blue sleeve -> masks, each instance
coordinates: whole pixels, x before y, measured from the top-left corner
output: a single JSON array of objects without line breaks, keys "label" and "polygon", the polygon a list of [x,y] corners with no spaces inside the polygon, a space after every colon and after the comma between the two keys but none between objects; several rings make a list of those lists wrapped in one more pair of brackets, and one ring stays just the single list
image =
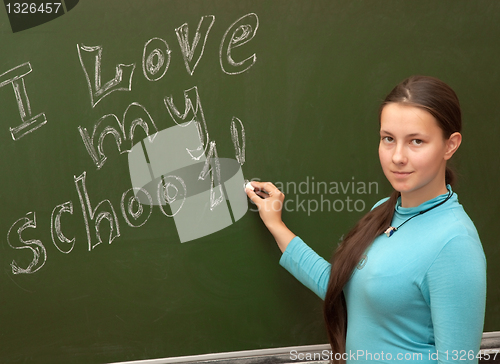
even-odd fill
[{"label": "blue sleeve", "polygon": [[[280,265],[290,272],[294,277],[320,297],[321,299],[325,298],[331,270],[331,264],[317,254],[298,237],[294,237],[288,245],[280,260]],[[384,198],[377,202],[372,209],[388,200],[388,198]]]},{"label": "blue sleeve", "polygon": [[303,284],[310,289],[322,299],[325,297],[330,275],[331,265],[324,259],[317,254],[298,237],[294,237],[287,247],[280,260],[280,265],[290,272],[293,276]]},{"label": "blue sleeve", "polygon": [[479,352],[484,322],[486,290],[486,262],[480,242],[469,236],[462,235],[454,238],[446,244],[428,270],[421,287],[428,290],[435,344],[439,356],[438,363],[477,363],[475,356]]}]

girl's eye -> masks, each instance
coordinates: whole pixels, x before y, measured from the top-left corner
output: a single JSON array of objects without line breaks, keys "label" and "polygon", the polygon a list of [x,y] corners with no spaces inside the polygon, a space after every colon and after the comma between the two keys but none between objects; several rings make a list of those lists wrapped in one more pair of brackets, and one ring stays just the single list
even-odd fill
[{"label": "girl's eye", "polygon": [[414,139],[413,141],[412,139],[412,144],[417,146],[422,145],[423,141],[419,139]]},{"label": "girl's eye", "polygon": [[386,142],[387,143],[391,143],[393,142],[393,138],[389,136],[384,136],[386,137],[382,137],[382,141]]}]

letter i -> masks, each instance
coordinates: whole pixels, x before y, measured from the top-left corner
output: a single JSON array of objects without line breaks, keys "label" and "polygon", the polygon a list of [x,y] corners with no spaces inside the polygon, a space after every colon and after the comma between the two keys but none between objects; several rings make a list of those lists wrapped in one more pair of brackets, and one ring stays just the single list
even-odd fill
[{"label": "letter i", "polygon": [[17,140],[29,133],[37,129],[47,122],[44,112],[32,117],[31,108],[26,89],[23,77],[33,71],[29,62],[26,62],[0,75],[0,88],[8,84],[12,84],[19,110],[20,115],[22,120],[21,124],[15,127],[10,127],[10,130],[13,140]]}]

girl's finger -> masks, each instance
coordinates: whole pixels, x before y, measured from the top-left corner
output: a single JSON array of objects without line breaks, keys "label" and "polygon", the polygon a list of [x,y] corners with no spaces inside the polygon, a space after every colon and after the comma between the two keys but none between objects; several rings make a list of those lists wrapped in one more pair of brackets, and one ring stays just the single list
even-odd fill
[{"label": "girl's finger", "polygon": [[[250,200],[258,206],[262,200],[262,198],[257,195],[252,189],[248,188],[246,188],[245,191]],[[259,193],[259,191],[256,192]]]}]

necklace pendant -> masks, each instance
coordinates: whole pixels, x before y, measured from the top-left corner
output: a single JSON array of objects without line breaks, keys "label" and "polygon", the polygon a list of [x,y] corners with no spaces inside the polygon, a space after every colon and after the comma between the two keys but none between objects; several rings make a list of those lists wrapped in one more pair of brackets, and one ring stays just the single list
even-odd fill
[{"label": "necklace pendant", "polygon": [[397,228],[390,226],[385,232],[385,234],[389,237],[391,237],[397,229]]}]

